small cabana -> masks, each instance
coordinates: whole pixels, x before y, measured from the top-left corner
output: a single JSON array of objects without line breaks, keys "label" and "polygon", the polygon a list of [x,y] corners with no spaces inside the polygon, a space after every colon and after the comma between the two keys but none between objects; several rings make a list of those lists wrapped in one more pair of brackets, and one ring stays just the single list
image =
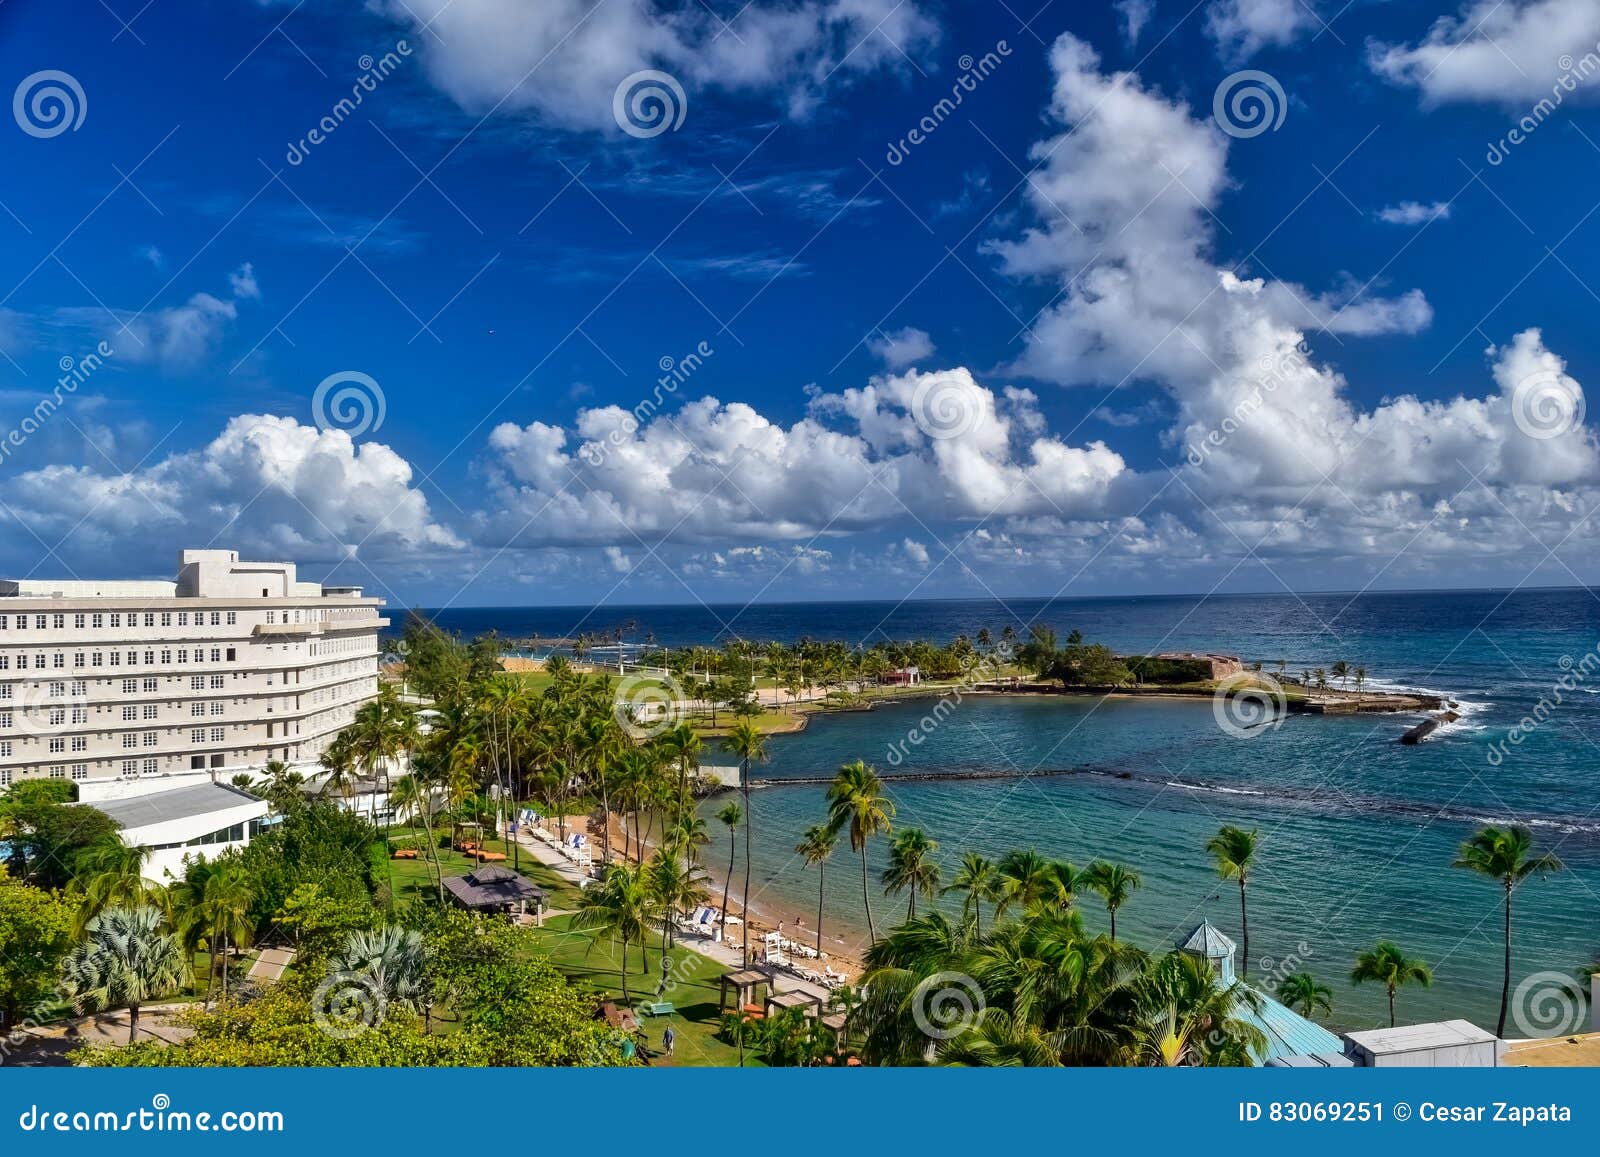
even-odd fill
[{"label": "small cabana", "polygon": [[474,911],[518,914],[532,911],[536,919],[542,917],[546,893],[519,873],[499,866],[482,866],[463,876],[447,877],[443,880],[444,887],[461,907]]},{"label": "small cabana", "polygon": [[770,993],[771,978],[766,972],[758,969],[751,968],[729,971],[720,977],[719,1012],[727,1009],[729,990],[732,989],[736,998],[734,1008],[741,1009],[757,1003],[755,998],[758,989],[766,985]]},{"label": "small cabana", "polygon": [[769,993],[765,1005],[766,1014],[770,1017],[774,1012],[797,1008],[803,1009],[808,1016],[815,1017],[820,1014],[822,1007],[822,998],[802,990]]}]

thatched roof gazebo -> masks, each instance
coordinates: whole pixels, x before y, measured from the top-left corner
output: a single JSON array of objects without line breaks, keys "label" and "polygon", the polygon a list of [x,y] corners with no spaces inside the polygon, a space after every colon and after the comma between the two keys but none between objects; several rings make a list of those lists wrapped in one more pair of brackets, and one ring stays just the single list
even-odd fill
[{"label": "thatched roof gazebo", "polygon": [[459,905],[469,910],[510,913],[526,911],[530,903],[536,916],[543,910],[546,893],[522,875],[509,869],[493,865],[480,867],[465,875],[445,878],[442,884]]}]

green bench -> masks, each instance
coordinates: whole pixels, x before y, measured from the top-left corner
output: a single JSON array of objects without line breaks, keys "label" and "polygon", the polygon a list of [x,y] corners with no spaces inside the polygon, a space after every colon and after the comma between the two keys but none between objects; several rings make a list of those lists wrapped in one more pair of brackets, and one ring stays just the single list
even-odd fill
[{"label": "green bench", "polygon": [[672,1002],[658,1001],[646,1003],[639,1007],[639,1011],[649,1016],[656,1017],[671,1015],[676,1011]]}]

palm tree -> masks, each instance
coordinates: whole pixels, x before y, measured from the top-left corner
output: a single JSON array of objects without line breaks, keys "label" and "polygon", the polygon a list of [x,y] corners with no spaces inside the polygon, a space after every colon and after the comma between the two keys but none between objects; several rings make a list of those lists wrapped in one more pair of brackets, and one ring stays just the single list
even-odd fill
[{"label": "palm tree", "polygon": [[1216,1064],[1237,1066],[1255,1064],[1268,1045],[1266,1035],[1250,1021],[1236,1014],[1240,1008],[1256,1008],[1260,999],[1242,982],[1236,981],[1225,988],[1218,986],[1207,964],[1185,954],[1171,953],[1157,961],[1135,985],[1138,1012],[1130,1052],[1137,1063],[1162,1067]]},{"label": "palm tree", "polygon": [[1387,992],[1391,1027],[1395,1025],[1395,998],[1398,988],[1413,982],[1429,988],[1433,980],[1432,969],[1423,960],[1407,958],[1399,946],[1389,941],[1380,941],[1374,948],[1359,955],[1351,974],[1351,982],[1356,985],[1370,980],[1383,984]]},{"label": "palm tree", "polygon": [[867,860],[867,845],[872,836],[892,831],[895,806],[884,793],[882,781],[874,769],[860,760],[841,766],[827,792],[828,826],[837,832],[848,829],[851,848],[861,855],[863,895],[871,942],[876,943],[875,926],[871,910]]},{"label": "palm tree", "polygon": [[809,827],[795,847],[795,852],[804,858],[808,866],[816,866],[819,871],[819,895],[817,915],[816,946],[819,959],[822,955],[823,919],[825,892],[825,868],[827,860],[831,858],[837,842],[838,833],[825,823]]},{"label": "palm tree", "polygon": [[149,903],[160,908],[164,900],[164,888],[143,876],[143,868],[150,849],[129,846],[115,836],[85,848],[74,865],[82,882],[81,902],[74,931],[81,936],[89,920],[110,907],[134,908]]},{"label": "palm tree", "polygon": [[659,853],[646,865],[648,887],[655,906],[655,915],[662,925],[662,945],[663,959],[673,941],[675,928],[674,917],[676,913],[691,911],[706,898],[704,887],[707,877],[695,864],[683,862],[673,854]]},{"label": "palm tree", "polygon": [[1249,952],[1249,933],[1247,912],[1246,891],[1249,874],[1253,870],[1258,841],[1258,829],[1248,831],[1226,824],[1205,846],[1215,859],[1217,872],[1222,879],[1236,879],[1239,887],[1241,912],[1242,948],[1241,975],[1248,976]]},{"label": "palm tree", "polygon": [[719,924],[722,937],[725,941],[728,897],[737,854],[736,842],[737,836],[737,829],[743,819],[743,810],[737,801],[730,801],[717,812],[716,819],[728,828],[730,840],[730,856],[729,867],[725,880]]},{"label": "palm tree", "polygon": [[391,1004],[399,1004],[420,1011],[426,971],[426,947],[421,933],[394,925],[385,925],[374,931],[360,930],[351,932],[341,950],[332,955],[331,964],[334,970],[351,974],[363,981],[378,999],[376,1024],[381,1023],[384,1011]]},{"label": "palm tree", "polygon": [[220,862],[205,865],[196,887],[180,886],[185,910],[182,919],[186,939],[194,943],[204,938],[209,947],[212,974],[216,972],[216,960],[221,959],[222,993],[225,998],[228,990],[228,960],[231,948],[250,945],[255,929],[249,913],[256,897],[244,869],[236,864]]},{"label": "palm tree", "polygon": [[981,936],[981,902],[995,900],[999,894],[999,877],[993,862],[975,851],[967,851],[950,884],[942,889],[942,893],[963,892],[963,917],[974,920],[975,926],[975,935]]},{"label": "palm tree", "polygon": [[1512,894],[1516,886],[1532,875],[1542,876],[1563,870],[1562,862],[1552,854],[1532,854],[1532,835],[1525,827],[1511,827],[1509,831],[1486,825],[1461,845],[1453,867],[1472,871],[1501,882],[1503,889],[1504,917],[1504,964],[1501,1001],[1496,1035],[1503,1038],[1509,1001],[1512,964]]},{"label": "palm tree", "polygon": [[630,1000],[628,985],[628,945],[636,940],[640,945],[642,970],[647,971],[648,965],[644,949],[646,933],[657,908],[649,884],[647,867],[619,861],[607,864],[599,883],[584,890],[578,911],[572,919],[572,927],[605,930],[620,941],[622,949],[620,975],[624,1003]]},{"label": "palm tree", "polygon": [[1313,1018],[1318,1011],[1332,1013],[1333,989],[1317,982],[1312,974],[1300,970],[1282,977],[1277,986],[1277,997],[1288,1007],[1307,1019]]},{"label": "palm tree", "polygon": [[909,892],[908,920],[916,919],[916,901],[919,893],[930,900],[938,893],[940,870],[935,856],[939,845],[918,828],[906,828],[896,835],[891,844],[889,865],[880,878],[888,895],[895,895],[902,891]]},{"label": "palm tree", "polygon": [[1350,672],[1349,664],[1346,661],[1340,660],[1333,663],[1329,671],[1329,675],[1334,679],[1341,681],[1341,683],[1347,685]]},{"label": "palm tree", "polygon": [[998,897],[996,916],[997,921],[1013,908],[1019,908],[1025,912],[1039,905],[1052,901],[1060,895],[1059,881],[1050,863],[1031,848],[1007,853],[997,865]]},{"label": "palm tree", "polygon": [[743,967],[749,968],[749,933],[750,919],[749,896],[751,865],[751,829],[753,825],[753,814],[750,802],[750,770],[753,763],[767,760],[766,738],[749,719],[739,719],[732,725],[724,742],[726,747],[740,760],[740,780],[745,816],[744,839],[745,849],[744,882],[741,905],[743,917]]},{"label": "palm tree", "polygon": [[1138,873],[1119,864],[1096,860],[1085,872],[1088,886],[1101,895],[1110,918],[1110,939],[1116,941],[1116,912],[1126,903],[1132,892],[1141,886],[1142,881]]},{"label": "palm tree", "polygon": [[1364,666],[1356,666],[1353,671],[1353,677],[1358,695],[1361,691],[1367,678],[1367,673]]},{"label": "palm tree", "polygon": [[86,925],[84,941],[67,955],[62,964],[63,990],[79,1013],[126,1007],[130,1012],[129,1044],[136,1040],[140,1006],[149,1000],[179,988],[187,981],[189,968],[178,938],[162,930],[162,913],[151,905],[134,908],[107,908]]}]

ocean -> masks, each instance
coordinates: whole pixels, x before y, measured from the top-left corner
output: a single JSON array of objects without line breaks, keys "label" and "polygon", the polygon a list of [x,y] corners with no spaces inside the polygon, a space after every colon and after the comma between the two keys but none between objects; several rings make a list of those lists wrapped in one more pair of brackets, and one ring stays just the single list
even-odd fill
[{"label": "ocean", "polygon": [[[1216,650],[1292,672],[1344,662],[1367,669],[1367,686],[1430,689],[1460,702],[1463,718],[1414,747],[1397,743],[1414,718],[1293,716],[1239,736],[1219,726],[1210,701],[967,696],[930,715],[932,699],[815,718],[803,733],[774,737],[761,776],[781,782],[754,790],[756,905],[814,930],[818,877],[792,853],[803,829],[822,818],[823,787],[780,781],[825,775],[859,757],[886,774],[917,772],[929,777],[890,785],[899,826],[919,825],[938,841],[947,877],[968,848],[996,857],[1017,846],[1080,864],[1106,857],[1137,869],[1144,884],[1118,916],[1118,934],[1155,950],[1173,944],[1204,917],[1239,941],[1238,887],[1216,877],[1203,845],[1223,823],[1260,829],[1259,866],[1250,884],[1250,979],[1269,988],[1283,971],[1308,970],[1334,989],[1333,1028],[1367,1027],[1387,1021],[1384,993],[1347,982],[1356,953],[1385,937],[1434,966],[1432,989],[1406,988],[1397,999],[1401,1022],[1461,1016],[1492,1028],[1498,1007],[1502,948],[1501,892],[1496,884],[1450,866],[1458,846],[1480,823],[1525,824],[1568,870],[1523,884],[1515,894],[1513,987],[1521,987],[1508,1035],[1543,1035],[1588,1024],[1573,988],[1560,977],[1600,958],[1600,594],[1584,589],[1559,590],[782,604],[752,606],[450,609],[437,618],[449,630],[549,637],[630,628],[629,638],[678,645],[728,639],[937,639],[1040,622],[1125,651]],[[865,935],[859,862],[844,846],[828,867],[825,924],[852,947]],[[879,926],[904,916],[905,902],[873,895]],[[969,779],[959,773],[1001,770],[1025,773],[1010,779]],[[873,877],[884,867],[886,840],[868,851]],[[713,867],[727,854],[725,837],[707,849]],[[1105,917],[1090,897],[1082,903],[1091,922]]]}]

